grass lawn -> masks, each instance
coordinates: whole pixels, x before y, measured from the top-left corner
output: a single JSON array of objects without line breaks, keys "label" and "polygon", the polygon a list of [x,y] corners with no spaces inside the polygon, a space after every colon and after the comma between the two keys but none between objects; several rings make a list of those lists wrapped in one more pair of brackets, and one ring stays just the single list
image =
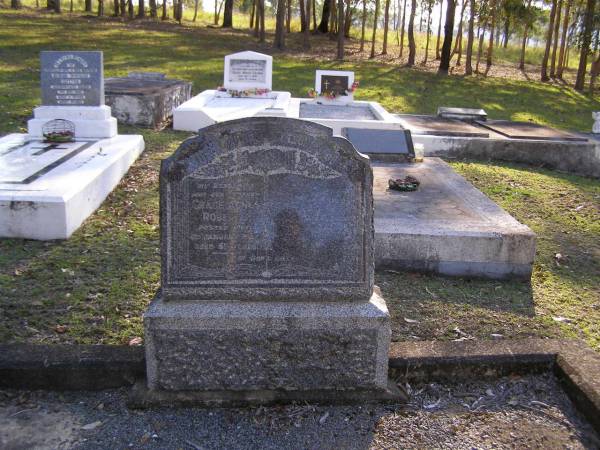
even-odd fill
[{"label": "grass lawn", "polygon": [[[507,337],[542,336],[580,337],[600,350],[600,181],[528,167],[455,160],[453,167],[538,235],[538,251],[531,283],[466,280],[382,270],[375,275],[393,315],[393,340],[422,339],[490,338],[493,333]],[[41,242],[12,239],[0,239],[0,342],[126,343],[133,337],[142,336],[141,315],[159,285],[160,264],[158,226],[158,169],[160,160],[171,154],[188,134],[167,130],[160,132],[120,127],[122,133],[143,133],[148,148],[104,204],[68,241]],[[223,55],[245,48],[271,53],[269,46],[259,47],[243,31],[222,31],[198,27],[182,28],[169,24],[137,23],[127,26],[117,21],[83,17],[71,18],[0,11],[0,134],[22,131],[33,107],[39,102],[39,51],[46,49],[103,49],[107,76],[122,75],[132,70],[151,70],[193,81],[195,92],[221,84]],[[397,65],[363,62],[342,65],[356,71],[362,85],[357,98],[377,100],[393,111],[429,113],[440,105],[483,106],[493,118],[530,119],[562,128],[584,130],[591,128],[590,110],[600,110],[600,102],[560,85],[502,80],[498,78],[439,77],[427,71],[401,69]],[[274,88],[289,90],[300,97],[313,84],[314,69],[339,67],[335,62],[300,52],[298,43],[292,40],[292,51],[275,55]],[[557,262],[555,255],[559,252],[564,257]]]}]

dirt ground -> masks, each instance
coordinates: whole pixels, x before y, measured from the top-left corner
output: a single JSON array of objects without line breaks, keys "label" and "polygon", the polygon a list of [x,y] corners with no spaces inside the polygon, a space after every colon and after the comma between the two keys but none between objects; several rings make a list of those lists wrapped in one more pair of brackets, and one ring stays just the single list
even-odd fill
[{"label": "dirt ground", "polygon": [[176,409],[130,410],[126,408],[127,389],[99,392],[52,392],[0,391],[0,448],[6,450],[29,449],[214,449],[386,449],[429,448],[452,449],[587,449],[600,448],[600,439],[576,411],[552,376],[529,376],[456,384],[428,384],[404,387],[412,394],[409,405],[316,406],[306,404],[277,407],[240,409]]}]

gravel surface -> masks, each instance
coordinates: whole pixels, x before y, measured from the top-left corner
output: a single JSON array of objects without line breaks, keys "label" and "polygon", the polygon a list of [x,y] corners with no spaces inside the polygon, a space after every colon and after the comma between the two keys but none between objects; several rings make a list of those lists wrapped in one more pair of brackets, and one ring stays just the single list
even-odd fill
[{"label": "gravel surface", "polygon": [[578,414],[552,376],[506,377],[492,382],[472,382],[457,384],[428,384],[405,387],[412,394],[409,405],[378,405],[342,407],[303,405],[241,409],[174,409],[130,410],[125,406],[127,389],[90,392],[0,391],[0,448],[5,450],[24,449],[218,449],[356,449],[427,448],[472,449],[529,448],[600,449],[600,440],[589,425]]}]

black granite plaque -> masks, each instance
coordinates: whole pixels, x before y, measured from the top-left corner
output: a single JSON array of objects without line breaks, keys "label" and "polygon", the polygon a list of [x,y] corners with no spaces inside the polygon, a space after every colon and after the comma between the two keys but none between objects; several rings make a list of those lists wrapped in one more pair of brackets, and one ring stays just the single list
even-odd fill
[{"label": "black granite plaque", "polygon": [[408,157],[413,157],[415,156],[411,133],[409,130],[363,129],[365,128],[343,128],[342,132],[361,153],[374,154],[399,154]]},{"label": "black granite plaque", "polygon": [[41,78],[42,104],[46,106],[100,106],[104,104],[103,59],[103,53],[99,51],[76,51],[72,52],[52,51],[42,51],[41,56]]},{"label": "black granite plaque", "polygon": [[321,75],[321,92],[323,93],[328,92],[326,93],[332,92],[338,95],[346,95],[349,88],[349,76],[329,75]]},{"label": "black granite plaque", "polygon": [[219,300],[367,300],[372,292],[373,270],[372,175],[368,158],[361,156],[345,138],[333,137],[331,128],[303,120],[261,117],[225,122],[202,129],[199,135],[184,142],[174,154],[161,164],[161,188],[162,288],[164,299]]}]

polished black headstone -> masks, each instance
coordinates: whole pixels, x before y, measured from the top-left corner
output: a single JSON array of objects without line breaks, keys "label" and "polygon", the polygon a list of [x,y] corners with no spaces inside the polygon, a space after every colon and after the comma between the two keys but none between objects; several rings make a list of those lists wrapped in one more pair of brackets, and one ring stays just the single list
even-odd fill
[{"label": "polished black headstone", "polygon": [[344,128],[342,131],[344,135],[354,146],[360,153],[375,154],[395,154],[404,155],[408,157],[414,157],[415,155],[411,134],[409,130],[402,130],[351,128]]}]

